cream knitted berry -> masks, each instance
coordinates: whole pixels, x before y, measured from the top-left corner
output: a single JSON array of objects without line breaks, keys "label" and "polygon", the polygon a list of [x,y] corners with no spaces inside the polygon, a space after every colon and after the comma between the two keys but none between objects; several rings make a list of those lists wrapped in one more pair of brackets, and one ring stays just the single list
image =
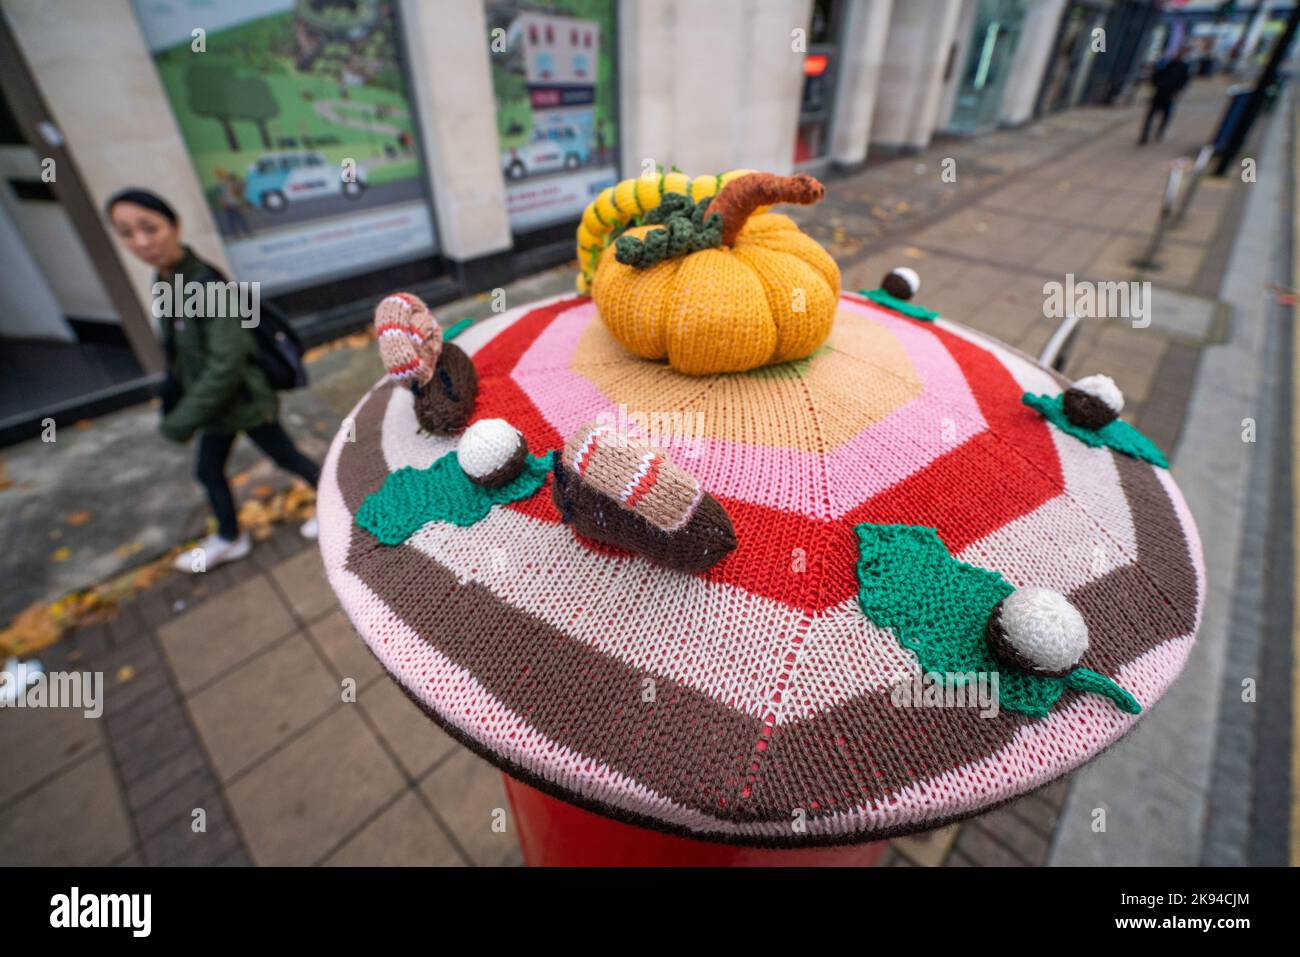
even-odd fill
[{"label": "cream knitted berry", "polygon": [[992,650],[998,658],[1032,673],[1047,675],[1065,675],[1079,663],[1088,647],[1088,628],[1080,612],[1059,592],[1039,587],[1021,587],[997,604],[989,618],[987,636]]},{"label": "cream knitted berry", "polygon": [[1065,393],[1062,400],[1063,410],[1072,423],[1080,427],[1094,430],[1101,428],[1118,417],[1123,408],[1124,402],[1122,393],[1111,377],[1099,374],[1085,377],[1075,382]]},{"label": "cream knitted berry", "polygon": [[896,267],[885,276],[881,283],[881,288],[890,295],[900,300],[910,300],[919,290],[920,279],[918,274],[913,269],[906,267]]},{"label": "cream knitted berry", "polygon": [[488,418],[474,423],[463,434],[457,452],[459,464],[471,481],[488,488],[502,487],[516,477],[523,468],[527,446],[522,434],[503,418]]}]

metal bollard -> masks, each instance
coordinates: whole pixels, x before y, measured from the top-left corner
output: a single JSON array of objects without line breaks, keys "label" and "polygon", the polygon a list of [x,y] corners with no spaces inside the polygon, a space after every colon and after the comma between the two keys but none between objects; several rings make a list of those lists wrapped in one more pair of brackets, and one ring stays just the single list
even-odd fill
[{"label": "metal bollard", "polygon": [[1077,335],[1081,319],[1071,311],[1063,318],[1038,357],[1038,363],[1061,373],[1068,361],[1070,349]]},{"label": "metal bollard", "polygon": [[1188,164],[1187,159],[1181,159],[1172,166],[1168,175],[1156,225],[1146,250],[1140,258],[1131,261],[1132,265],[1146,269],[1160,269],[1155,257],[1170,222],[1181,183],[1184,170]]},{"label": "metal bollard", "polygon": [[1171,228],[1177,228],[1181,223],[1203,176],[1215,153],[1214,147],[1207,144],[1201,148],[1192,167],[1190,179],[1170,223]]}]

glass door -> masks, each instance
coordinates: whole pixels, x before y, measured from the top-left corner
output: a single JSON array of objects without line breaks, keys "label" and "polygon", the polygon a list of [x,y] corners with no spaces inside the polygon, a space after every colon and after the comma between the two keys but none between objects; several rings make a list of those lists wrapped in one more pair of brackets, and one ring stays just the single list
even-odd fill
[{"label": "glass door", "polygon": [[965,63],[949,126],[953,132],[972,133],[988,129],[997,124],[1004,89],[1011,70],[1012,61],[1027,11],[1025,0],[979,0],[965,59]]}]

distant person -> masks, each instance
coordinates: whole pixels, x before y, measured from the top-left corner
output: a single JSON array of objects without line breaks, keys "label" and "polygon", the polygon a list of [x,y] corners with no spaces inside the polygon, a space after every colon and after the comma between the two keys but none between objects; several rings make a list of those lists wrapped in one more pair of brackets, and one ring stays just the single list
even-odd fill
[{"label": "distant person", "polygon": [[1139,146],[1149,142],[1151,123],[1158,112],[1162,116],[1156,132],[1157,141],[1162,140],[1177,97],[1190,80],[1190,69],[1186,61],[1187,50],[1185,46],[1179,46],[1173,57],[1158,67],[1152,75],[1152,82],[1154,93],[1145,120]]},{"label": "distant person", "polygon": [[243,209],[247,204],[242,181],[234,174],[219,169],[215,171],[220,185],[218,199],[222,215],[222,224],[227,235],[234,239],[242,236],[251,236],[253,232],[243,213]]},{"label": "distant person", "polygon": [[[169,439],[182,443],[199,433],[195,475],[205,489],[217,521],[217,530],[176,560],[176,568],[192,573],[196,566],[206,569],[247,556],[251,548],[250,536],[239,529],[234,501],[224,471],[237,434],[243,431],[274,463],[316,487],[320,467],[299,451],[278,421],[278,397],[256,360],[257,342],[254,330],[244,326],[238,313],[232,309],[227,317],[164,316],[160,319],[163,343],[168,364],[167,377],[162,388],[163,412],[160,430]],[[115,231],[130,251],[156,270],[155,281],[226,282],[226,278],[181,242],[178,216],[167,202],[147,190],[127,189],[110,198],[106,209]],[[314,516],[299,529],[305,538],[316,539],[317,523]]]}]

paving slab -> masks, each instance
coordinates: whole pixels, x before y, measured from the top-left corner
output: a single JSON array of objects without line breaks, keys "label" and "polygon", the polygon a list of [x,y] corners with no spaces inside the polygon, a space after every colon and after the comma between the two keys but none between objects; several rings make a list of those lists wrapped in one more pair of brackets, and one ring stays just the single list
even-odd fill
[{"label": "paving slab", "polygon": [[235,782],[227,791],[227,798],[254,862],[260,865],[311,865],[324,859],[407,786],[402,775],[363,720],[356,706],[341,706]]},{"label": "paving slab", "polygon": [[419,866],[423,867],[466,866],[466,861],[449,839],[416,790],[411,788],[389,807],[379,814],[324,862],[327,866],[373,866],[396,867]]},{"label": "paving slab", "polygon": [[0,863],[9,866],[106,866],[126,855],[132,849],[132,837],[127,815],[110,761],[105,751],[100,749],[9,806],[0,815]]},{"label": "paving slab", "polygon": [[216,772],[227,783],[285,742],[335,708],[343,707],[341,687],[303,635],[293,635],[238,667],[188,699],[189,709]]},{"label": "paving slab", "polygon": [[255,577],[231,589],[218,600],[205,602],[160,627],[158,633],[164,650],[182,691],[188,693],[217,678],[225,672],[296,629],[296,623],[266,578]]}]

